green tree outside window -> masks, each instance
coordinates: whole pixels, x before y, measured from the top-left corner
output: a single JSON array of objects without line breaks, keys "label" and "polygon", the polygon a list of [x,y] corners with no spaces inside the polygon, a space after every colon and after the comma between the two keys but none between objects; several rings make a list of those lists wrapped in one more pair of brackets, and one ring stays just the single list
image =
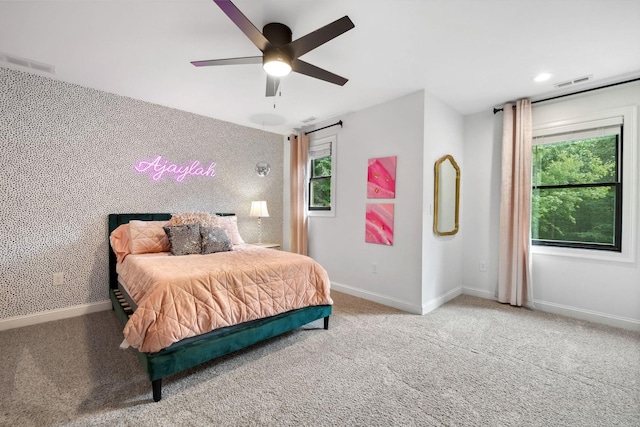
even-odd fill
[{"label": "green tree outside window", "polygon": [[316,159],[312,159],[311,163],[310,192],[310,209],[314,210],[326,210],[331,208],[331,176],[332,172],[331,168],[332,162],[331,156],[326,156]]},{"label": "green tree outside window", "polygon": [[620,212],[619,201],[621,190],[618,165],[619,157],[617,135],[607,136],[537,145],[533,146],[532,197],[531,221],[532,239],[534,244],[549,244],[557,246],[572,246],[619,250],[619,232]]}]

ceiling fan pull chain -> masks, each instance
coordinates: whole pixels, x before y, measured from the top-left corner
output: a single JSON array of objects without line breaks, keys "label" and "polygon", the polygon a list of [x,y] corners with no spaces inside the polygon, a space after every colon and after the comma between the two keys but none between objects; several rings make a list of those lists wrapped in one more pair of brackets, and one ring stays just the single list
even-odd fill
[{"label": "ceiling fan pull chain", "polygon": [[274,110],[276,107],[276,100],[278,97],[282,97],[282,82],[280,82],[280,86],[275,89],[278,91],[277,96],[274,96]]},{"label": "ceiling fan pull chain", "polygon": [[274,100],[273,108],[276,109],[277,91],[278,93],[279,87],[282,83],[278,80],[277,84],[274,80],[273,102]]}]

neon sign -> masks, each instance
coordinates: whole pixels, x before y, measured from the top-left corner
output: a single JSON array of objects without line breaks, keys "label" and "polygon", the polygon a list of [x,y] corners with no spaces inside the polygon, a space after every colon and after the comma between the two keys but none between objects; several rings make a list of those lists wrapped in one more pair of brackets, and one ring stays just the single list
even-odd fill
[{"label": "neon sign", "polygon": [[148,174],[153,181],[159,181],[166,174],[172,175],[174,180],[181,183],[189,176],[193,176],[214,177],[216,163],[212,162],[206,169],[200,165],[199,161],[195,160],[187,164],[181,165],[174,164],[169,162],[161,156],[156,157],[148,160],[139,160],[134,166],[134,171],[140,175]]}]

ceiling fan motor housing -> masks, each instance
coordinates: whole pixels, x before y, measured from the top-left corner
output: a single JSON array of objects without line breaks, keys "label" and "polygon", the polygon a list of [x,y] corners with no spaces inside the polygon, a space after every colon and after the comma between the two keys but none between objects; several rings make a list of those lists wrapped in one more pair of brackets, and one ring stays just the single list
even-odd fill
[{"label": "ceiling fan motor housing", "polygon": [[288,44],[292,41],[292,33],[291,29],[287,26],[283,24],[279,23],[268,23],[263,28],[263,34],[269,41],[273,47],[281,47]]}]

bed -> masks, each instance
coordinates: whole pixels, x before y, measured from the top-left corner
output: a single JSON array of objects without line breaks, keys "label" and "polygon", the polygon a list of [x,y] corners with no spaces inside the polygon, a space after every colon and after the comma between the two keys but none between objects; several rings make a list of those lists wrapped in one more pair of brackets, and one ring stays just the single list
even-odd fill
[{"label": "bed", "polygon": [[[173,338],[175,342],[149,339],[149,343],[141,340],[135,352],[152,385],[153,400],[157,402],[161,399],[162,379],[168,376],[282,334],[319,319],[324,319],[324,329],[328,329],[329,319],[332,309],[330,298],[314,299],[310,301],[324,301],[320,304],[308,305],[302,297],[295,299],[301,307],[291,309],[281,308],[276,304],[267,307],[267,313],[276,310],[277,314],[262,317],[259,310],[247,310],[241,317],[238,310],[229,310],[221,315],[218,323],[222,326],[209,331],[194,330],[198,333],[189,332],[189,328],[184,328],[188,333]],[[217,254],[200,256],[184,257],[159,254],[153,259],[130,255],[120,263],[110,244],[109,257],[109,294],[115,314],[121,323],[126,337],[128,332],[134,342],[136,335],[131,333],[146,311],[155,311],[152,317],[162,318],[159,314],[160,306],[144,309],[150,298],[136,300],[130,293],[137,295],[130,288],[132,284],[126,283],[120,276],[127,270],[123,267],[139,258],[144,262],[162,262],[163,266],[170,263],[179,266],[180,259],[193,261],[199,259],[215,262],[226,258],[241,257],[245,265],[250,264],[254,251],[265,264],[272,258],[291,257],[316,264],[307,257],[257,247],[247,248],[226,253],[217,258]],[[132,221],[167,221],[171,219],[171,213],[147,213],[145,214],[109,214],[108,236],[122,224],[128,224]],[[251,318],[238,324],[226,325],[234,322],[228,318]],[[167,292],[175,292],[173,284],[166,283]],[[190,267],[182,271],[193,269],[195,275],[202,267]],[[245,272],[236,275],[243,278],[249,275]],[[217,214],[226,217],[233,214]],[[254,277],[246,281],[262,279]],[[174,313],[166,318],[177,317]],[[127,280],[137,276],[128,275]],[[326,291],[328,296],[328,282]]]}]

